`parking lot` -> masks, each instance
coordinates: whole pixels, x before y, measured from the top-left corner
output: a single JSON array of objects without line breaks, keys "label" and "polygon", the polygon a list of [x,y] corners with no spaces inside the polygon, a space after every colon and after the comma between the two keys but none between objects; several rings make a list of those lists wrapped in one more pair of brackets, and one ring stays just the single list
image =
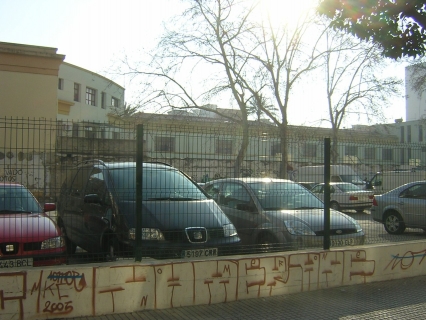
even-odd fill
[{"label": "parking lot", "polygon": [[[386,243],[399,242],[417,240],[425,240],[426,234],[422,229],[407,228],[403,234],[399,235],[391,235],[386,232],[382,224],[379,223],[372,220],[369,210],[365,210],[364,213],[358,213],[354,211],[346,211],[344,212],[358,221],[362,227],[366,235],[365,244]],[[95,263],[101,262],[91,254],[78,247],[75,254],[69,257],[68,262],[70,264]],[[151,259],[148,257],[144,257],[144,259]]]}]

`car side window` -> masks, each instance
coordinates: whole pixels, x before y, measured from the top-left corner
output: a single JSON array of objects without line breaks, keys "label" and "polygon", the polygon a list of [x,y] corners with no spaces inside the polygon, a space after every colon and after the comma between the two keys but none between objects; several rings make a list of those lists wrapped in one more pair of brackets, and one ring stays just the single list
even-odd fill
[{"label": "car side window", "polygon": [[214,183],[210,185],[208,185],[205,189],[206,193],[213,199],[217,202],[218,202],[219,196],[220,188],[219,184],[215,183]]},{"label": "car side window", "polygon": [[318,185],[314,187],[311,191],[311,192],[316,193],[323,193],[323,187],[322,185]]},{"label": "car side window", "polygon": [[426,186],[425,184],[421,184],[419,185],[415,185],[403,191],[400,196],[403,197],[407,198],[426,199]]},{"label": "car side window", "polygon": [[234,209],[243,210],[249,206],[250,202],[250,195],[246,189],[242,185],[234,183],[225,183],[223,189],[223,205]]},{"label": "car side window", "polygon": [[86,167],[85,168],[81,168],[78,170],[76,175],[72,183],[70,190],[70,194],[73,196],[82,196],[84,188],[88,180],[91,169]]},{"label": "car side window", "polygon": [[84,196],[91,195],[96,195],[99,200],[100,201],[104,204],[109,204],[110,202],[108,201],[109,197],[107,195],[107,188],[106,184],[104,180],[104,176],[101,170],[95,167],[91,173],[86,186]]}]

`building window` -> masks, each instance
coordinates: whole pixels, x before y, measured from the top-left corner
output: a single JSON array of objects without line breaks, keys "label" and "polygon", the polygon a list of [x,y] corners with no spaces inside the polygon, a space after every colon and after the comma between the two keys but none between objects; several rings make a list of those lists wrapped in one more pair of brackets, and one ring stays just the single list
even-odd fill
[{"label": "building window", "polygon": [[271,156],[276,156],[276,155],[281,153],[281,144],[279,143],[273,143],[271,149]]},{"label": "building window", "polygon": [[80,100],[80,91],[81,85],[77,83],[74,83],[74,101],[75,101],[79,102]]},{"label": "building window", "polygon": [[117,140],[120,139],[120,132],[117,132],[113,131],[112,134],[112,138]]},{"label": "building window", "polygon": [[382,160],[393,160],[393,149],[382,149]]},{"label": "building window", "polygon": [[219,139],[217,140],[216,141],[216,154],[231,155],[232,153],[232,140],[227,140]]},{"label": "building window", "polygon": [[96,106],[96,90],[92,88],[88,87],[86,87],[86,104],[94,106]]},{"label": "building window", "polygon": [[93,127],[87,127],[83,128],[85,129],[85,136],[86,138],[90,138],[92,139],[96,137],[96,132],[95,132]]},{"label": "building window", "polygon": [[356,156],[357,158],[358,154],[358,147],[356,146],[345,146],[345,155],[350,156]]},{"label": "building window", "polygon": [[79,137],[79,125],[77,123],[73,123],[72,130],[72,137]]},{"label": "building window", "polygon": [[400,142],[403,143],[405,142],[405,132],[404,127],[400,127]]},{"label": "building window", "polygon": [[419,142],[423,142],[423,129],[422,125],[419,125],[419,135],[418,140]]},{"label": "building window", "polygon": [[111,102],[112,107],[118,108],[119,106],[119,99],[118,99],[114,97],[112,97]]},{"label": "building window", "polygon": [[365,149],[365,159],[371,160],[375,160],[376,158],[376,148],[370,147],[366,148]]},{"label": "building window", "polygon": [[303,156],[308,157],[314,158],[317,157],[317,144],[311,143],[305,143],[303,147]]},{"label": "building window", "polygon": [[58,88],[59,90],[63,90],[64,88],[64,79],[60,78],[58,80]]},{"label": "building window", "polygon": [[410,143],[411,143],[411,125],[408,125],[407,128],[407,142]]},{"label": "building window", "polygon": [[101,106],[104,110],[106,107],[106,94],[107,93],[103,92],[101,94]]},{"label": "building window", "polygon": [[173,137],[167,137],[157,136],[155,139],[155,151],[160,152],[174,152],[175,150],[175,138]]}]

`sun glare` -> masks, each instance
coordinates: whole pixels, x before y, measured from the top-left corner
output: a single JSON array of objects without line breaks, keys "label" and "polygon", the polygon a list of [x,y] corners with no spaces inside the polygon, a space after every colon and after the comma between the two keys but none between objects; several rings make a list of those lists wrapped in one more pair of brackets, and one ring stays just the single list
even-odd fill
[{"label": "sun glare", "polygon": [[266,21],[270,20],[273,27],[285,26],[297,26],[303,18],[313,10],[316,6],[317,0],[300,0],[296,1],[292,0],[259,0],[259,13],[261,17],[262,21]]}]

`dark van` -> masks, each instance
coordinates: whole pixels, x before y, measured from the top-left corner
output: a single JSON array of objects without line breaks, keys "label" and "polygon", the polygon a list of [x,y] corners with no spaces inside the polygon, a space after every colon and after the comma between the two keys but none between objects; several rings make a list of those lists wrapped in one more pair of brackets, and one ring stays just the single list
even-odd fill
[{"label": "dark van", "polygon": [[200,258],[234,253],[234,248],[240,241],[236,229],[214,200],[208,198],[202,189],[182,172],[170,165],[157,163],[143,163],[142,178],[142,212],[136,213],[136,162],[105,163],[99,160],[90,160],[80,165],[71,173],[62,186],[58,204],[58,224],[66,239],[68,253],[74,253],[77,246],[91,253],[99,253],[108,260],[114,259],[117,254],[133,254],[135,245],[136,225],[136,214],[141,214],[142,228],[142,256],[157,258]]}]

